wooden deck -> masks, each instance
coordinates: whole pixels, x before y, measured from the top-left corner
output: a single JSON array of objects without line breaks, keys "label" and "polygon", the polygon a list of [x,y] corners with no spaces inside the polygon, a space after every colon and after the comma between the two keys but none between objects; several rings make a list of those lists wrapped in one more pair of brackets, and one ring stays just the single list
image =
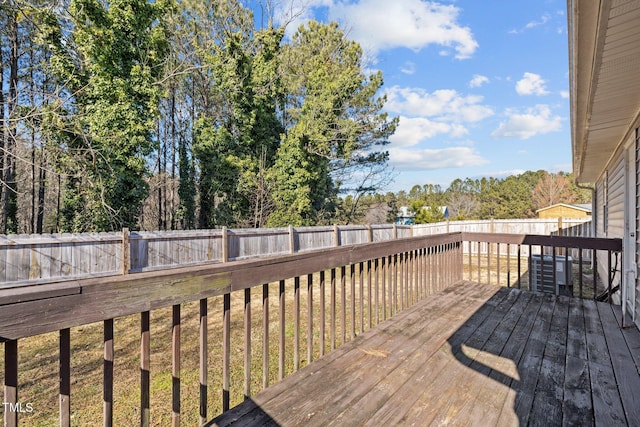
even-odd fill
[{"label": "wooden deck", "polygon": [[620,329],[618,307],[586,300],[572,299],[466,282],[461,282],[399,314],[215,419],[209,425],[223,426],[276,425],[286,426],[305,425],[375,426],[392,425],[477,425],[481,426],[530,425],[550,426],[555,425],[640,425],[640,333],[634,328]]}]

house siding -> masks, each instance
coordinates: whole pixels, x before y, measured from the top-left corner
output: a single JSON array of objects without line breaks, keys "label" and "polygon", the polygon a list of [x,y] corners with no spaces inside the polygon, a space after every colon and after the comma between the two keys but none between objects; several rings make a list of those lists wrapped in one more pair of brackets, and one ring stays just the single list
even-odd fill
[{"label": "house siding", "polygon": [[[635,204],[635,223],[633,229],[635,229],[635,240],[634,244],[635,248],[636,266],[636,273],[640,262],[640,129],[636,129],[636,137],[634,145],[634,151],[635,155],[634,164],[634,170],[629,172],[633,174],[634,181],[632,187],[635,194],[631,194],[627,197]],[[640,330],[640,278],[636,276],[635,285],[635,309],[634,315],[635,323]]]},{"label": "house siding", "polygon": [[[596,184],[596,198],[597,204],[596,209],[597,213],[596,234],[597,237],[617,238],[622,238],[624,234],[625,196],[625,160],[624,151],[620,150],[605,172]],[[598,251],[597,256],[597,263],[598,275],[602,284],[606,286],[608,283],[608,274],[609,274],[607,253],[603,251]],[[620,274],[616,274],[614,279],[613,286],[620,282]],[[615,257],[612,261],[611,269],[616,268]],[[620,269],[622,260],[618,259],[617,269]]]}]

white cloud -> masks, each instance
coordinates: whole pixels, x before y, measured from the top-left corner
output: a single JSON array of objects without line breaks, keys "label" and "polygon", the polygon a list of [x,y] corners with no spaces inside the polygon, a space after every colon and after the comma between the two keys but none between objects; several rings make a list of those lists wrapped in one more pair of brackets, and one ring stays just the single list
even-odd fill
[{"label": "white cloud", "polygon": [[402,67],[401,65],[400,71],[405,74],[409,75],[413,75],[415,73],[416,69],[416,64],[410,61],[406,61]]},{"label": "white cloud", "polygon": [[481,87],[484,84],[489,83],[489,78],[483,75],[481,75],[475,74],[469,84],[469,86],[473,88],[477,87]]},{"label": "white cloud", "polygon": [[482,165],[488,163],[488,161],[472,149],[468,147],[450,147],[452,148],[434,149],[416,149],[412,150],[403,148],[389,148],[390,162],[395,168],[402,170],[430,170],[446,168],[461,168]]},{"label": "white cloud", "polygon": [[538,20],[534,20],[527,23],[523,28],[519,29],[513,29],[509,31],[509,33],[514,34],[519,34],[531,29],[541,26],[543,26],[548,22],[551,20],[551,16],[549,14],[545,14]]},{"label": "white cloud", "polygon": [[516,92],[520,95],[545,95],[549,93],[545,87],[545,80],[542,79],[540,75],[533,73],[525,72],[523,78],[516,83]]},{"label": "white cloud", "polygon": [[392,2],[385,0],[360,0],[353,3],[338,0],[329,10],[329,17],[345,24],[353,38],[375,53],[380,50],[402,47],[418,50],[432,44],[446,47],[455,51],[455,57],[459,59],[471,58],[478,46],[469,27],[462,26],[457,22],[460,12],[458,7],[432,1],[412,0],[396,0]]},{"label": "white cloud", "polygon": [[510,176],[516,176],[521,175],[526,172],[526,170],[520,169],[514,169],[510,170],[505,170],[494,172],[487,172],[480,175],[473,176],[474,179],[489,178],[491,177],[499,179],[504,179]]},{"label": "white cloud", "polygon": [[570,92],[568,91],[561,91],[560,94],[563,99],[567,99],[570,98]]},{"label": "white cloud", "polygon": [[540,134],[544,134],[561,130],[563,119],[559,116],[553,116],[551,110],[548,105],[538,105],[522,113],[512,110],[507,110],[508,121],[502,122],[496,130],[490,135],[495,138],[506,138],[513,137],[521,139],[527,139]]},{"label": "white cloud", "polygon": [[495,114],[493,109],[482,104],[484,97],[473,95],[464,96],[453,90],[445,89],[435,91],[431,93],[419,88],[402,88],[398,86],[393,86],[387,92],[387,102],[384,107],[388,111],[413,116],[429,117],[437,121],[446,121],[458,123],[472,123],[480,121]]},{"label": "white cloud", "polygon": [[414,118],[400,117],[400,121],[395,133],[390,137],[390,141],[394,147],[404,147],[416,145],[426,139],[432,138],[439,134],[445,134],[451,137],[461,137],[468,134],[468,130],[463,126],[459,124],[433,121],[426,118]]}]

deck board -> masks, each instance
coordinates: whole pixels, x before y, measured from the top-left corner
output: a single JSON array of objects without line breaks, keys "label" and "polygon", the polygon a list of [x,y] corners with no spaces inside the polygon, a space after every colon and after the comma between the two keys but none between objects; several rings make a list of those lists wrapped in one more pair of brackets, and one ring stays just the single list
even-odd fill
[{"label": "deck board", "polygon": [[391,318],[213,420],[210,426],[295,425],[483,425],[639,425],[640,404],[630,391],[640,387],[638,367],[630,351],[640,343],[640,334],[636,328],[619,329],[614,308],[601,303],[533,293],[470,282],[461,282],[438,294],[428,298]]}]

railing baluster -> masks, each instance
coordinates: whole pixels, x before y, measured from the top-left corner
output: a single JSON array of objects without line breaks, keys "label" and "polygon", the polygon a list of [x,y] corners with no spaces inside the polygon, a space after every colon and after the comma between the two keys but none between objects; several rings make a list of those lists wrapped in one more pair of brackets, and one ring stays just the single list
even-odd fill
[{"label": "railing baluster", "polygon": [[231,306],[231,297],[230,293],[225,293],[223,299],[223,327],[222,358],[223,356],[222,365],[222,408],[223,412],[228,410],[230,406],[230,346],[231,324],[230,312]]},{"label": "railing baluster", "polygon": [[355,264],[350,264],[350,318],[350,327],[351,331],[350,338],[352,340],[356,337],[356,300],[355,269]]},{"label": "railing baluster", "polygon": [[397,313],[398,307],[398,256],[396,253],[393,257],[392,271],[393,293],[393,299],[392,310],[391,314],[392,316]]},{"label": "railing baluster", "polygon": [[325,296],[325,272],[323,269],[320,273],[320,282],[319,286],[320,292],[319,300],[320,312],[319,337],[319,354],[321,358],[325,353],[325,329],[326,319]]},{"label": "railing baluster", "polygon": [[477,254],[478,260],[477,258],[478,276],[478,282],[481,283],[482,283],[481,271],[481,242],[478,242],[477,246],[478,250],[477,249]]},{"label": "railing baluster", "polygon": [[487,242],[487,284],[491,285],[491,263],[492,247],[490,242]]},{"label": "railing baluster", "polygon": [[199,300],[199,408],[200,424],[207,422],[207,405],[208,383],[208,308],[207,299],[206,298]]},{"label": "railing baluster", "polygon": [[398,262],[396,279],[398,282],[397,288],[399,292],[400,296],[399,307],[396,307],[397,312],[403,310],[405,305],[405,290],[406,284],[405,275],[405,271],[406,261],[405,263],[406,254],[401,252],[398,256]]},{"label": "railing baluster", "polygon": [[313,359],[313,275],[308,273],[307,278],[307,315],[308,319],[307,336],[307,364],[311,363]]},{"label": "railing baluster", "polygon": [[372,290],[372,260],[367,260],[367,293],[368,305],[367,303],[368,311],[369,329],[373,327],[373,308],[372,303],[373,305]]},{"label": "railing baluster", "polygon": [[572,264],[573,260],[570,264],[569,261],[569,251],[568,247],[564,247],[564,255],[565,267],[564,271],[565,275],[565,284],[567,292],[571,292],[569,296],[573,297],[574,296],[573,287],[573,282],[570,283],[570,270],[568,269],[572,269]]},{"label": "railing baluster", "polygon": [[333,350],[336,348],[336,310],[336,303],[337,305],[336,296],[336,269],[332,267],[331,271],[330,298],[330,318],[331,316],[330,325],[330,349]]},{"label": "railing baluster", "polygon": [[500,286],[501,280],[500,282],[501,274],[500,276],[501,270],[500,262],[501,256],[500,247],[500,243],[495,244],[497,248],[496,252],[497,272],[497,285]]},{"label": "railing baluster", "polygon": [[285,315],[285,280],[280,280],[279,283],[279,372],[278,376],[279,380],[283,380],[285,373],[285,326],[286,322]]},{"label": "railing baluster", "polygon": [[431,295],[435,292],[436,282],[435,283],[437,271],[436,266],[436,247],[432,245],[429,249],[429,268],[430,272],[429,277],[429,291]]},{"label": "railing baluster", "polygon": [[387,257],[382,257],[381,260],[382,266],[381,264],[382,274],[382,290],[381,288],[382,296],[382,312],[383,320],[387,320],[387,291],[386,287],[387,279]]},{"label": "railing baluster", "polygon": [[265,283],[262,288],[263,290],[262,298],[263,324],[263,343],[262,362],[263,360],[262,369],[262,382],[263,390],[269,386],[269,328],[270,324],[269,319],[269,283]]},{"label": "railing baluster", "polygon": [[113,424],[113,382],[114,355],[114,319],[108,319],[103,322],[103,408],[103,427],[111,427]]},{"label": "railing baluster", "polygon": [[294,368],[294,372],[300,369],[300,365],[300,339],[299,335],[300,331],[300,277],[296,276],[294,279],[294,343],[293,356]]},{"label": "railing baluster", "polygon": [[244,398],[247,399],[251,394],[251,288],[246,288],[244,291],[244,327],[245,331],[244,342]]},{"label": "railing baluster", "polygon": [[469,281],[473,281],[472,261],[472,242],[468,240],[467,244],[468,248],[468,267],[469,277]]},{"label": "railing baluster", "polygon": [[344,344],[346,341],[346,327],[347,329],[346,320],[346,266],[341,266],[341,303],[342,307],[341,314],[342,325],[341,329],[342,335],[342,339],[341,344]]},{"label": "railing baluster", "polygon": [[364,271],[363,262],[360,262],[358,266],[358,276],[359,298],[359,309],[360,333],[364,333],[364,275]]},{"label": "railing baluster", "polygon": [[18,424],[18,411],[12,408],[16,408],[18,401],[18,340],[9,340],[5,342],[4,367],[4,396],[3,400],[4,406],[4,423],[5,427],[16,427]]},{"label": "railing baluster", "polygon": [[70,329],[66,328],[59,331],[59,386],[60,390],[59,401],[59,423],[60,427],[66,427],[70,426],[70,418],[71,414],[70,407],[70,396],[71,356]]},{"label": "railing baluster", "polygon": [[180,381],[181,373],[181,359],[180,355],[181,351],[181,306],[177,304],[172,306],[172,426],[177,427],[180,425],[181,405]]},{"label": "railing baluster", "polygon": [[418,300],[421,300],[424,296],[424,281],[423,272],[424,274],[423,267],[423,248],[419,248],[416,255],[417,256],[416,261],[417,267],[416,265],[417,270],[416,277],[417,275],[417,280]]},{"label": "railing baluster", "polygon": [[582,248],[580,248],[578,252],[579,264],[579,294],[580,298],[583,298],[583,255]]},{"label": "railing baluster", "polygon": [[507,285],[510,289],[511,285],[511,255],[510,257],[511,249],[511,245],[507,243]]},{"label": "railing baluster", "polygon": [[521,246],[519,243],[517,246],[517,285],[518,289],[521,289]]},{"label": "railing baluster", "polygon": [[[554,288],[558,282],[557,283],[557,278],[556,257],[556,247],[551,247],[552,252],[551,256],[552,256],[552,281]],[[560,292],[559,285],[557,290],[554,289],[554,293],[555,293],[560,296]]]},{"label": "railing baluster", "polygon": [[598,272],[597,251],[596,249],[592,249],[592,253],[593,273],[593,294],[592,299],[595,300],[597,296],[597,290]]},{"label": "railing baluster", "polygon": [[140,403],[141,418],[140,422],[141,426],[149,426],[150,422],[150,311],[141,312],[141,345],[140,368],[141,379],[140,388],[140,394],[141,398]]},{"label": "railing baluster", "polygon": [[375,323],[376,325],[380,323],[380,310],[379,279],[379,273],[380,275],[379,266],[379,258],[374,258],[374,270],[375,302]]},{"label": "railing baluster", "polygon": [[611,303],[611,299],[613,276],[611,272],[612,257],[612,253],[610,249],[607,252],[607,280],[608,288],[607,301],[610,305]]}]

